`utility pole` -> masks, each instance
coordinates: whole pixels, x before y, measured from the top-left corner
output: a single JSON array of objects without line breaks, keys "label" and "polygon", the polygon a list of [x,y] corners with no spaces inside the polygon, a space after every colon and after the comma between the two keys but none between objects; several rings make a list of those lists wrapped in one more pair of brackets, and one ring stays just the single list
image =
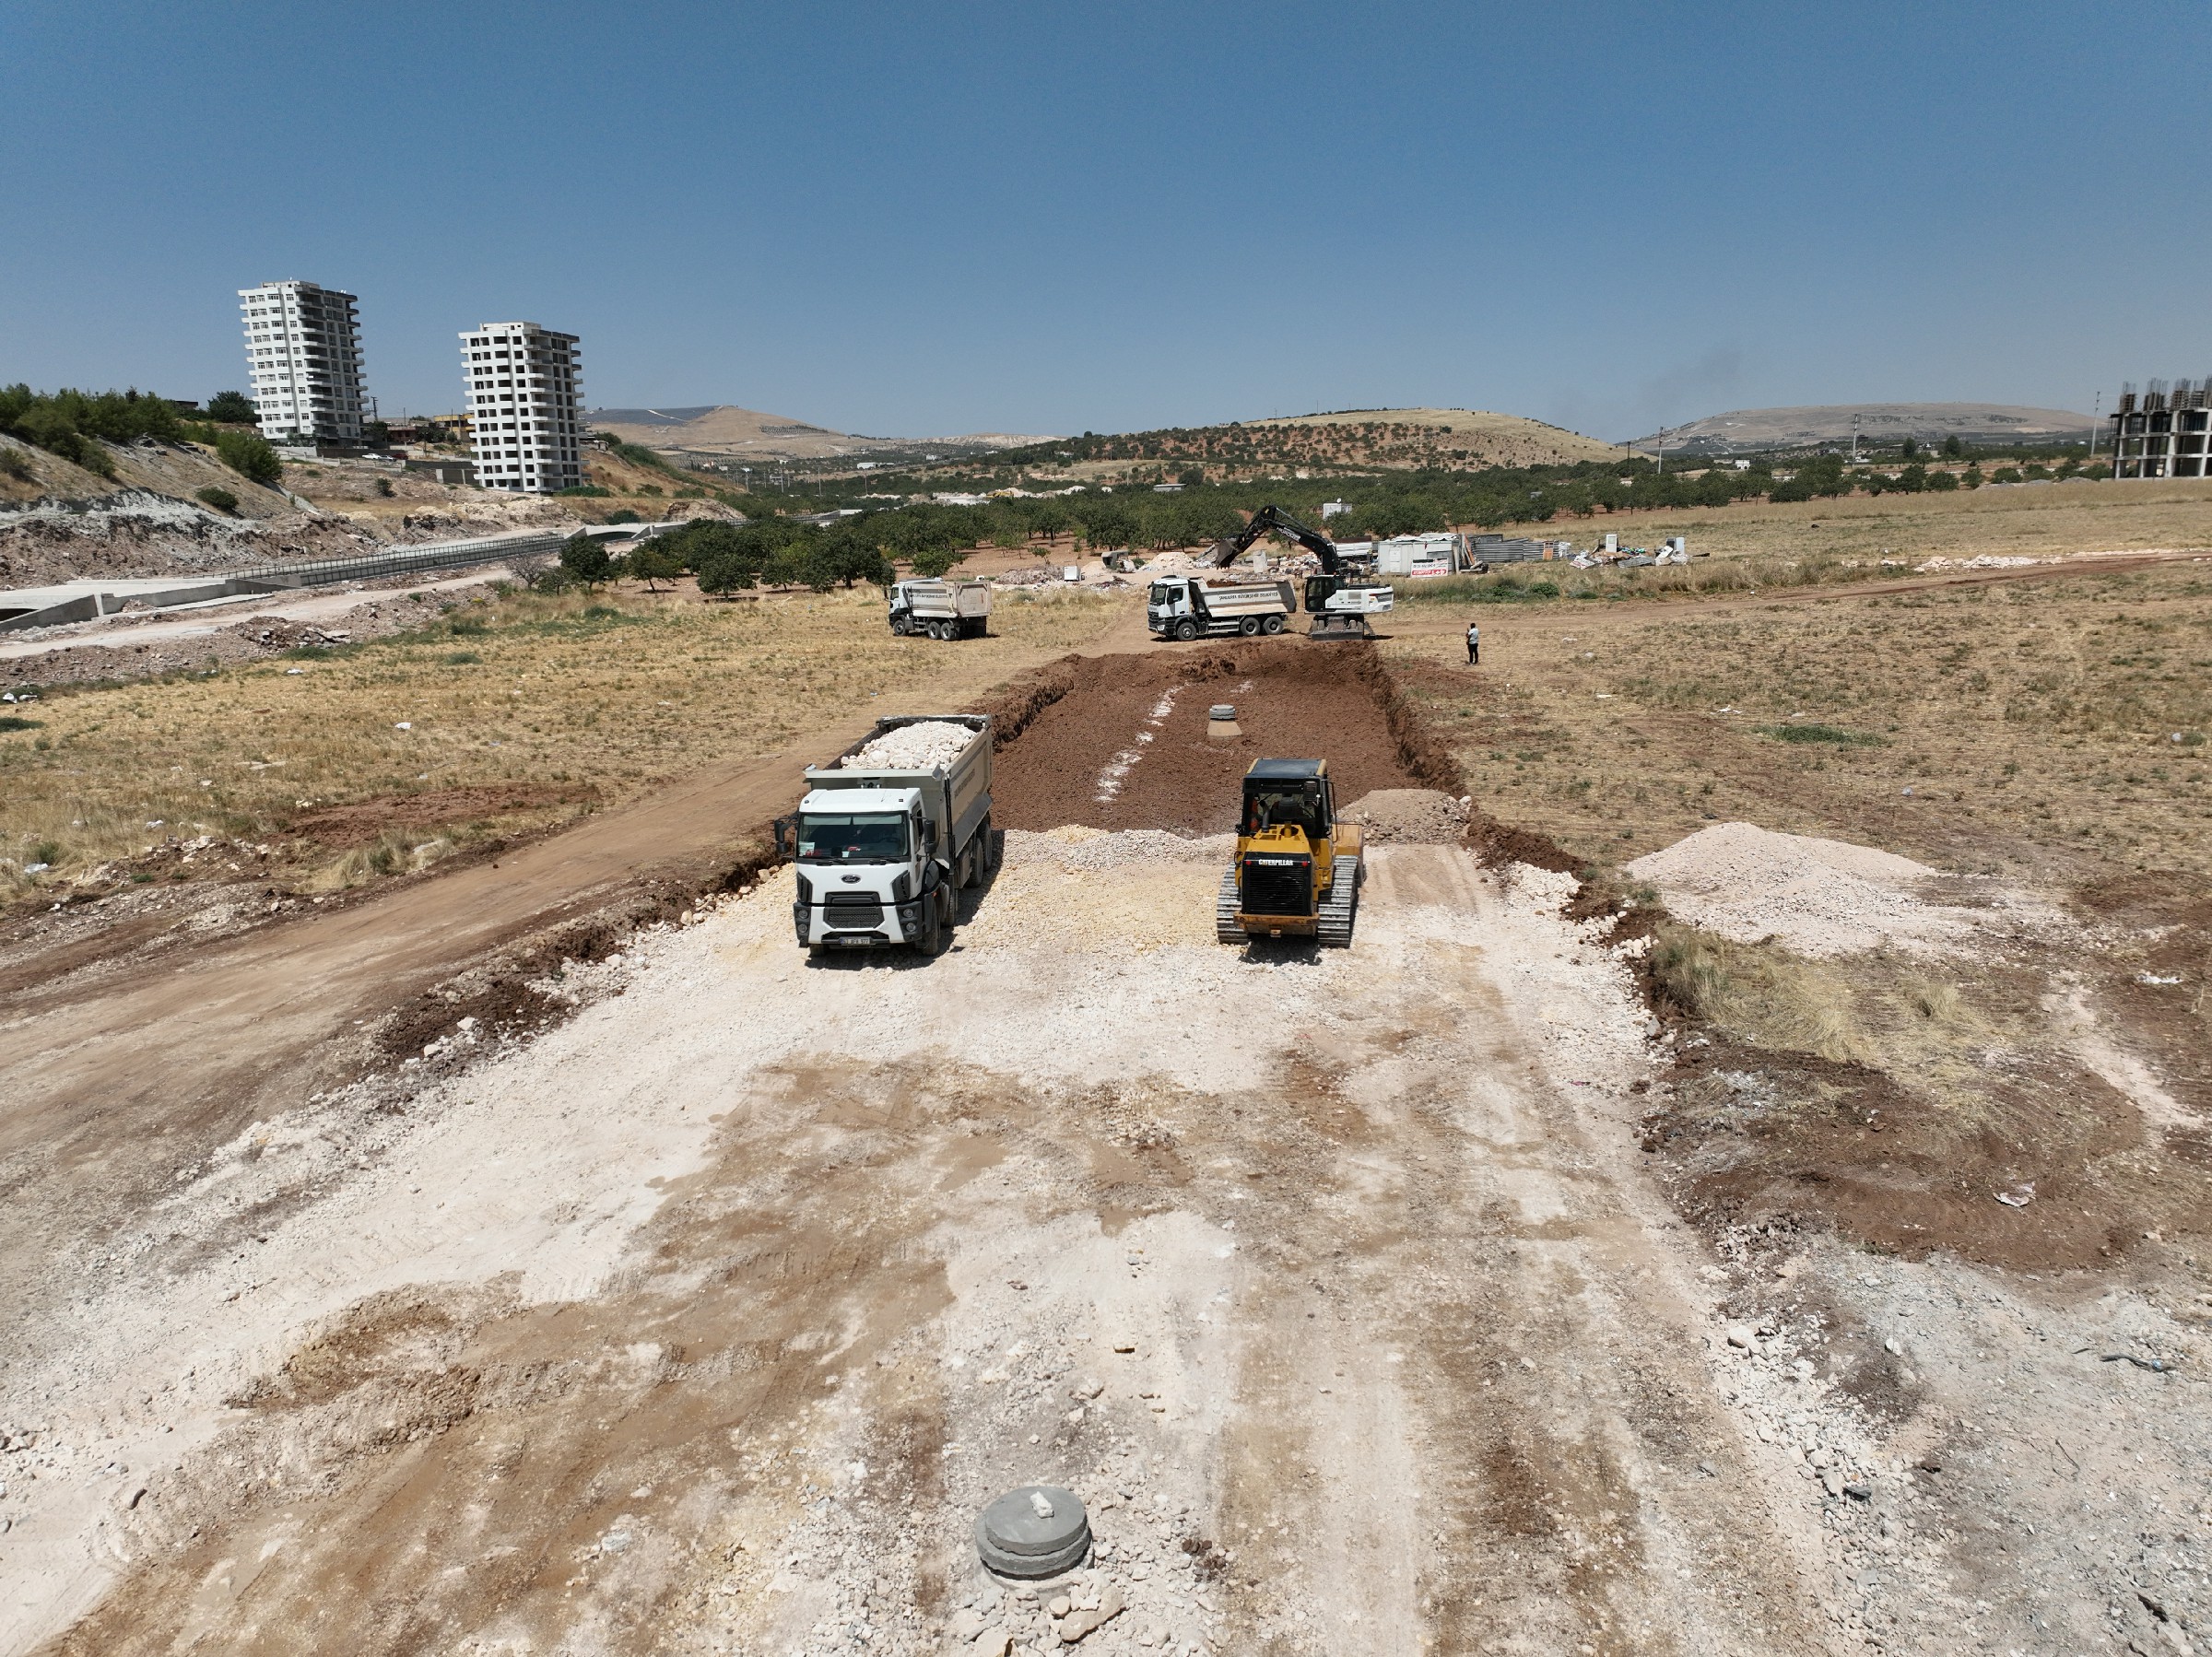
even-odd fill
[{"label": "utility pole", "polygon": [[2089,456],[2093,459],[2097,452],[2098,436],[2101,421],[2101,394],[2100,389],[2095,395],[2093,405],[2093,420],[2089,435]]},{"label": "utility pole", "polygon": [[1852,464],[1855,466],[1860,463],[1860,417],[1854,414],[1853,420]]},{"label": "utility pole", "polygon": [[1657,475],[1664,476],[1664,443],[1667,429],[1662,427],[1657,433],[1656,453],[1657,457]]}]

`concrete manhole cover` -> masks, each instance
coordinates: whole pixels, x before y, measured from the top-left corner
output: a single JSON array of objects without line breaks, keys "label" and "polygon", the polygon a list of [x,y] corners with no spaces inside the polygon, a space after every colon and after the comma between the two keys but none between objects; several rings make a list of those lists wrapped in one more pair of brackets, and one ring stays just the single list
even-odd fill
[{"label": "concrete manhole cover", "polygon": [[976,1542],[982,1562],[993,1571],[1006,1577],[1035,1579],[1055,1575],[1079,1565],[1090,1547],[1091,1536],[1084,1504],[1072,1492],[1053,1487],[1026,1486],[1005,1494],[987,1506],[976,1522]]}]

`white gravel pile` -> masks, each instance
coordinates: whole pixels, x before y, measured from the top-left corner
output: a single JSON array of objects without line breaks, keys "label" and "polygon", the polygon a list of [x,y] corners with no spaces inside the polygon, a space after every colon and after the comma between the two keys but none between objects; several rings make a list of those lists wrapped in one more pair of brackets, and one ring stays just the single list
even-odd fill
[{"label": "white gravel pile", "polygon": [[1072,869],[1097,870],[1159,862],[1197,862],[1227,867],[1234,847],[1234,835],[1192,837],[1158,829],[1111,831],[1081,826],[1065,826],[1047,831],[1006,830],[1004,853],[1008,862],[1047,863]]},{"label": "white gravel pile", "polygon": [[1923,902],[1917,893],[1940,872],[1900,856],[1848,842],[1774,832],[1747,822],[1717,824],[1626,865],[1626,873],[1656,886],[1670,910],[1682,920],[1737,942],[1753,943],[1771,938],[1805,956],[1828,957],[1865,951],[1886,945],[1932,950],[1957,939],[1973,925],[1972,912]]},{"label": "white gravel pile", "polygon": [[925,721],[901,726],[872,739],[856,751],[840,760],[841,767],[857,769],[880,769],[928,770],[949,766],[974,738],[975,732],[968,726],[948,721]]}]

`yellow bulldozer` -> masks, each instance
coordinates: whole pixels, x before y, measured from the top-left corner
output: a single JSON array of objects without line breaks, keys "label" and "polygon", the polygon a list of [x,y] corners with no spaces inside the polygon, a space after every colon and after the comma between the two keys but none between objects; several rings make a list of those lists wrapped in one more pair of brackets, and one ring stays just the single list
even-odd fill
[{"label": "yellow bulldozer", "polygon": [[1363,870],[1361,829],[1335,820],[1333,788],[1324,759],[1255,759],[1242,781],[1242,799],[1234,861],[1219,886],[1216,933],[1222,943],[1241,943],[1259,937],[1316,937],[1324,946],[1350,946]]}]

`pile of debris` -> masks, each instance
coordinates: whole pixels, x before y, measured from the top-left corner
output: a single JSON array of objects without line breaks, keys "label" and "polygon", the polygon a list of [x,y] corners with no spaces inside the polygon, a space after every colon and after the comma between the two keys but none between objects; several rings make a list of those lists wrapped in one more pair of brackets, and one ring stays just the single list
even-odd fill
[{"label": "pile of debris", "polygon": [[1625,873],[1656,887],[1670,911],[1682,921],[1742,944],[1771,941],[1804,956],[1822,958],[1888,946],[1907,950],[1935,951],[1964,938],[1986,915],[1926,900],[1941,872],[1896,854],[1852,843],[1771,831],[1748,822],[1718,823],[1625,865]]},{"label": "pile of debris", "polygon": [[276,617],[258,616],[226,629],[229,633],[269,650],[281,651],[308,647],[321,647],[350,642],[353,633],[345,629],[326,629],[306,622]]},{"label": "pile of debris", "polygon": [[1453,844],[1462,840],[1472,815],[1471,798],[1452,796],[1440,791],[1421,789],[1383,789],[1371,792],[1346,808],[1341,815],[1344,821],[1362,827],[1366,840],[1371,844],[1402,843]]}]

